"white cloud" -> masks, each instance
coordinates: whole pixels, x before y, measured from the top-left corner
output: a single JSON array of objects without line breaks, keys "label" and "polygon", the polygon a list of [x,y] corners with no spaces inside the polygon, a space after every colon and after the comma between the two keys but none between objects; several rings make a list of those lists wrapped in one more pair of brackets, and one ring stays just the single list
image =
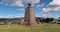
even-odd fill
[{"label": "white cloud", "polygon": [[41,7],[45,5],[42,3],[43,4],[38,4],[37,7]]},{"label": "white cloud", "polygon": [[35,17],[40,17],[40,15],[35,15]]},{"label": "white cloud", "polygon": [[5,4],[13,6],[19,6],[23,7],[23,5],[24,7],[23,2],[24,4],[30,2],[34,4],[39,3],[40,0],[1,0],[0,3],[1,4]]},{"label": "white cloud", "polygon": [[[53,0],[52,2],[48,4],[47,8],[43,8],[43,10],[42,13],[43,15],[45,14],[45,15],[48,14],[49,12],[57,12],[57,11],[60,11],[60,0]],[[45,13],[47,13],[45,14]]]},{"label": "white cloud", "polygon": [[2,0],[0,3],[3,4],[5,4],[13,6],[19,6],[23,7],[25,5],[22,4],[22,0]]},{"label": "white cloud", "polygon": [[24,14],[20,14],[16,15],[10,15],[4,16],[0,16],[0,18],[17,18],[24,17]]},{"label": "white cloud", "polygon": [[12,3],[17,6],[25,6],[23,5],[21,0],[19,1],[19,0],[15,2],[16,3]]},{"label": "white cloud", "polygon": [[49,12],[53,12],[51,11],[55,12],[60,10],[60,0],[54,0],[50,3],[49,4],[47,8],[43,8],[43,12],[46,12],[44,13]]},{"label": "white cloud", "polygon": [[26,10],[23,8],[21,8],[17,10],[24,11]]},{"label": "white cloud", "polygon": [[0,16],[0,18],[6,18],[4,16]]},{"label": "white cloud", "polygon": [[43,13],[42,16],[43,17],[47,17],[51,15]]},{"label": "white cloud", "polygon": [[40,2],[40,0],[22,0],[26,3],[28,3],[35,4]]},{"label": "white cloud", "polygon": [[55,4],[60,5],[60,0],[54,0],[48,5]]},{"label": "white cloud", "polygon": [[33,4],[38,3],[41,1],[39,0],[31,0]]},{"label": "white cloud", "polygon": [[16,17],[24,17],[24,14],[20,14]]}]

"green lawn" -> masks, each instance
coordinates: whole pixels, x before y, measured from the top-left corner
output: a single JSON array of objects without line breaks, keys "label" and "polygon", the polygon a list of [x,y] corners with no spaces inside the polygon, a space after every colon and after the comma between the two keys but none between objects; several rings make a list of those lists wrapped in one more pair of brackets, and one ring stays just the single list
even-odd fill
[{"label": "green lawn", "polygon": [[10,24],[12,25],[0,25],[0,32],[60,32],[60,24],[52,24],[54,25],[46,24],[41,24],[38,26],[25,26],[14,24]]}]

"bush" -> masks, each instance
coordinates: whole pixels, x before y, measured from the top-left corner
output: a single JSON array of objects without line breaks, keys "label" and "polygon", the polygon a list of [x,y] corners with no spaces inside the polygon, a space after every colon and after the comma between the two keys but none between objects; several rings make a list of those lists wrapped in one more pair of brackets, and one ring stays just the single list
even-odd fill
[{"label": "bush", "polygon": [[4,22],[0,22],[0,25],[4,25]]},{"label": "bush", "polygon": [[0,22],[0,25],[8,25],[10,23],[8,22]]}]

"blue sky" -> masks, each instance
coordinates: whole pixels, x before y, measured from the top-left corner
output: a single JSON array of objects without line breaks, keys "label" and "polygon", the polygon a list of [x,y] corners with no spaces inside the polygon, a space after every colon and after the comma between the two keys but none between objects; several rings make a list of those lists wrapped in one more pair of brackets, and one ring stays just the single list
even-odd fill
[{"label": "blue sky", "polygon": [[[25,10],[27,8],[27,4],[26,3],[23,3],[23,1],[20,0],[17,0],[15,1],[15,0],[12,1],[12,0],[10,1],[10,0],[0,0],[0,18],[14,18],[14,17],[24,17],[24,14],[25,14]],[[32,2],[33,4],[32,5],[35,11],[35,15],[36,17],[59,17],[60,16],[60,11],[59,10],[60,8],[59,8],[60,6],[57,5],[60,5],[60,4],[56,4],[57,2],[59,2],[60,0],[57,1],[56,0],[35,0],[35,1],[33,0],[33,2]],[[56,4],[56,6],[54,5],[54,3]],[[54,1],[56,1],[56,3]],[[51,10],[50,8],[52,8]],[[26,1],[28,2],[27,0]],[[16,2],[16,1],[18,1]],[[20,2],[19,2],[20,1]],[[23,3],[23,4],[22,3]],[[52,5],[53,4],[53,5]],[[48,9],[48,10],[47,10]]]}]

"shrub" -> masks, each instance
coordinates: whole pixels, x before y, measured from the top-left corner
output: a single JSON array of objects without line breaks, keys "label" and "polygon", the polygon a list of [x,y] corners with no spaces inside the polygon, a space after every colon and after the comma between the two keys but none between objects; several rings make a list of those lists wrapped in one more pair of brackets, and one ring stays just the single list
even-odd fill
[{"label": "shrub", "polygon": [[0,25],[4,25],[4,22],[0,22]]}]

